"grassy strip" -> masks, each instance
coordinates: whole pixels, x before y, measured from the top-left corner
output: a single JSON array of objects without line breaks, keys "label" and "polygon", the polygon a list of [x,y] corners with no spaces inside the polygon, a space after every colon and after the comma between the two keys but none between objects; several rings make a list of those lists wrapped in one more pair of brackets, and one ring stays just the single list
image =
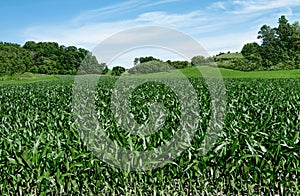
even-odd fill
[{"label": "grassy strip", "polygon": [[50,81],[59,79],[55,76],[48,75],[36,74],[31,74],[29,75],[11,76],[6,76],[0,77],[0,85],[3,84],[12,84],[27,83],[43,81]]},{"label": "grassy strip", "polygon": [[249,72],[233,70],[221,68],[218,69],[213,67],[203,66],[200,66],[196,67],[191,67],[183,69],[166,72],[153,73],[149,74],[137,75],[134,77],[143,78],[165,78],[169,77],[170,78],[186,76],[187,77],[202,77],[203,74],[207,77],[217,77],[221,74],[223,78],[263,78],[267,79],[276,78],[300,78],[300,70],[290,70],[268,71],[249,71]]}]

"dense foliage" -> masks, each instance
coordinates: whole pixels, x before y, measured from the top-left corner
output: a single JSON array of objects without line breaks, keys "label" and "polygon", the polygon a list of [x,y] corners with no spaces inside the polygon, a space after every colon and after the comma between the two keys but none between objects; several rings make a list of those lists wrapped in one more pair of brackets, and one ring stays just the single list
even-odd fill
[{"label": "dense foliage", "polygon": [[135,58],[134,61],[134,65],[136,65],[152,61],[162,61],[162,60],[155,58],[152,56],[145,56],[147,57],[143,57]]},{"label": "dense foliage", "polygon": [[31,56],[30,51],[27,50],[23,48],[19,45],[18,44],[6,43],[0,42],[0,75],[11,75],[15,73],[23,73],[27,70],[31,68],[31,67],[34,63],[33,59]]},{"label": "dense foliage", "polygon": [[151,56],[146,56],[148,57],[143,57],[135,58],[134,61],[134,67],[131,68],[127,71],[131,74],[142,74],[151,73],[164,72],[169,71],[173,69],[181,69],[186,68],[191,66],[193,65],[189,62],[184,60],[178,60],[172,61],[170,60],[164,61],[160,59],[155,58]]},{"label": "dense foliage", "polygon": [[[297,195],[300,191],[299,171],[300,165],[299,157],[300,147],[299,142],[300,118],[300,83],[299,79],[225,79],[227,97],[227,111],[224,128],[214,148],[203,157],[199,153],[203,137],[209,121],[210,107],[209,93],[203,79],[194,78],[190,80],[196,91],[201,109],[201,115],[200,124],[191,146],[172,162],[163,167],[143,172],[133,172],[117,169],[101,161],[84,145],[75,126],[72,111],[72,78],[66,78],[57,81],[26,84],[0,86],[0,147],[0,192],[4,195],[41,195],[46,194],[63,195],[72,194],[97,195],[101,194],[116,195],[169,195],[174,194],[185,195]],[[98,87],[100,101],[96,103],[101,115],[107,117],[98,119],[109,124],[109,136],[125,147],[131,147],[127,140],[135,137],[126,135],[118,130],[110,110],[110,100],[116,79],[101,77]],[[150,94],[146,89],[156,92],[156,87],[148,88],[144,86],[141,92],[138,88],[135,92],[137,100],[133,99],[132,110],[137,119],[145,120],[143,111],[147,111],[138,99],[138,93],[142,93],[141,97],[146,97],[144,101],[152,101]],[[166,127],[161,134],[156,134],[147,147],[154,146],[172,137],[172,133]],[[144,149],[143,144],[138,141],[134,144],[136,148]],[[168,102],[168,88],[161,98]]]},{"label": "dense foliage", "polygon": [[67,47],[54,42],[41,42],[37,43],[32,41],[28,41],[22,46],[17,44],[7,43],[0,42],[0,75],[12,75],[18,73],[30,72],[34,73],[47,74],[76,74],[80,66],[80,70],[79,74],[92,73],[100,74],[105,66],[105,64],[99,64],[95,56],[92,55],[91,52],[81,48],[76,48],[75,46],[71,46]]},{"label": "dense foliage", "polygon": [[166,62],[170,65],[172,65],[170,66],[177,69],[181,69],[186,68],[191,66],[191,64],[187,61],[180,61],[176,60],[178,61],[174,61]]},{"label": "dense foliage", "polygon": [[120,66],[117,66],[113,67],[111,75],[116,76],[121,76],[126,70],[124,67]]},{"label": "dense foliage", "polygon": [[194,66],[208,65],[214,62],[214,59],[211,57],[206,57],[202,56],[198,55],[200,56],[194,56],[191,60],[191,64]]},{"label": "dense foliage", "polygon": [[162,61],[154,60],[153,61],[149,61],[144,63],[139,64],[133,67],[128,70],[128,73],[133,74],[144,74],[151,73],[164,72],[169,71],[173,68],[167,63]]},{"label": "dense foliage", "polygon": [[281,16],[278,21],[278,27],[271,28],[269,25],[264,25],[260,28],[257,39],[261,39],[261,44],[255,43],[248,43],[243,46],[241,53],[243,54],[244,58],[228,59],[224,60],[216,58],[220,67],[235,69],[240,70],[271,70],[294,69],[300,69],[300,26],[298,21],[292,24],[287,20],[285,16]]}]

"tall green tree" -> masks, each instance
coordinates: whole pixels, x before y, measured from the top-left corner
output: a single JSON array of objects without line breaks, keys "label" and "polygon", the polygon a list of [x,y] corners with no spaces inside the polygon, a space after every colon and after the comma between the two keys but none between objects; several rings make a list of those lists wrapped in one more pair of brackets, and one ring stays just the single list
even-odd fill
[{"label": "tall green tree", "polygon": [[298,20],[297,22],[293,23],[291,27],[292,31],[291,40],[290,38],[290,43],[293,49],[299,53],[300,51],[300,25]]},{"label": "tall green tree", "polygon": [[260,51],[260,54],[263,60],[263,64],[266,68],[267,67],[275,66],[280,63],[289,61],[290,59],[293,55],[289,42],[290,38],[291,40],[292,30],[291,26],[285,16],[281,16],[278,21],[279,24],[277,28],[271,28],[270,26],[264,25],[263,25],[258,33],[258,39],[262,39],[262,43]]},{"label": "tall green tree", "polygon": [[256,42],[252,42],[254,43],[248,43],[243,46],[241,53],[242,53],[244,57],[248,58],[254,55],[259,55],[260,47]]},{"label": "tall green tree", "polygon": [[124,67],[120,66],[116,66],[114,67],[113,67],[112,71],[112,75],[115,76],[121,76],[126,70]]},{"label": "tall green tree", "polygon": [[276,35],[276,30],[267,25],[263,25],[260,29],[259,33],[258,31],[258,35],[257,37],[258,39],[262,39],[262,46],[268,46],[271,42],[275,40],[276,38],[275,33]]},{"label": "tall green tree", "polygon": [[285,16],[281,16],[278,21],[279,26],[277,27],[279,28],[275,28],[277,36],[278,36],[279,40],[285,44],[288,44],[289,40],[290,40],[293,33],[293,31],[292,27],[288,21]]}]

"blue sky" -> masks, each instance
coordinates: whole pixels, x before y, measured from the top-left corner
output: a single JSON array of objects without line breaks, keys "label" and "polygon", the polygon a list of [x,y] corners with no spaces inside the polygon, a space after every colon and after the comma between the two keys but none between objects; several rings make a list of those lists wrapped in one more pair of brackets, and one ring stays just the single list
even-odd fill
[{"label": "blue sky", "polygon": [[285,1],[279,0],[227,0],[215,1],[193,0],[129,0],[125,1],[113,0],[32,0],[23,1],[10,0],[11,1],[4,0],[0,2],[0,23],[1,27],[0,36],[0,41],[10,42],[14,42],[22,44],[29,40],[40,41],[55,41],[61,44],[68,45],[73,45],[91,50],[102,41],[112,35],[121,31],[135,27],[147,25],[152,25],[171,28],[185,33],[195,39],[212,55],[222,52],[233,51],[231,52],[240,51],[245,43],[256,41],[257,32],[263,24],[268,24],[275,27],[280,15],[286,15],[290,22],[293,22],[300,19],[300,0],[294,0]]}]

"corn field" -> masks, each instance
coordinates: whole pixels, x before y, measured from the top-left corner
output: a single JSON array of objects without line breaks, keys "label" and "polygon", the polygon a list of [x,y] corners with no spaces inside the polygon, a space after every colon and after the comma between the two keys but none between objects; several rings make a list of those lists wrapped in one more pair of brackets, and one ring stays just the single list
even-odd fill
[{"label": "corn field", "polygon": [[[113,195],[300,195],[300,160],[299,156],[300,148],[300,79],[224,79],[226,90],[226,112],[223,128],[212,149],[205,154],[201,155],[201,145],[210,121],[210,96],[204,80],[200,78],[193,78],[189,79],[197,95],[199,112],[199,122],[189,146],[184,149],[181,154],[163,166],[144,171],[132,171],[118,168],[102,160],[89,148],[81,133],[76,125],[72,103],[72,92],[74,79],[68,76],[56,81],[22,84],[0,85],[0,194],[5,195],[44,195],[48,194],[61,195],[100,195],[104,194]],[[145,103],[153,100],[160,101],[167,109],[165,120],[159,131],[142,138],[133,134],[128,130],[120,130],[115,122],[110,101],[116,79],[108,77],[104,77],[99,80],[97,88],[97,98],[95,103],[98,114],[97,119],[100,124],[105,126],[109,138],[124,148],[139,151],[144,151],[158,147],[174,137],[179,126],[181,110],[176,97],[172,91],[164,85],[153,83],[147,83],[134,91],[130,101],[132,106],[130,110],[136,121],[141,123],[146,122],[150,112]]]}]

